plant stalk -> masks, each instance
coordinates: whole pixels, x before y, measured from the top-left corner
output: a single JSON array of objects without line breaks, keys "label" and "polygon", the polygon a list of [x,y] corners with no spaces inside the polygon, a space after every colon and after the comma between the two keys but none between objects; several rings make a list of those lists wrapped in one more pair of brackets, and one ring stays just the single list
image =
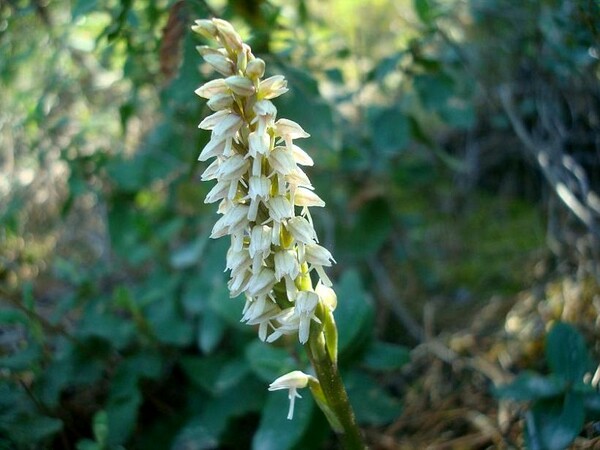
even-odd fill
[{"label": "plant stalk", "polygon": [[356,422],[354,412],[351,405],[337,365],[332,359],[326,347],[324,334],[320,331],[317,333],[311,333],[309,340],[305,346],[310,360],[314,368],[322,390],[328,405],[335,415],[342,429],[341,433],[333,427],[342,443],[345,450],[365,450],[366,448],[361,431]]}]

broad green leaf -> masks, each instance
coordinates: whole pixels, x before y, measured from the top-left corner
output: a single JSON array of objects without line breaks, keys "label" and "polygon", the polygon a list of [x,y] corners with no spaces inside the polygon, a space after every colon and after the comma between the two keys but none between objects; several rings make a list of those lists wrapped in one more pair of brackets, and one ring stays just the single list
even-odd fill
[{"label": "broad green leaf", "polygon": [[135,327],[132,322],[120,317],[118,317],[110,312],[100,308],[90,308],[82,318],[76,331],[76,336],[80,338],[85,338],[94,337],[102,339],[119,349],[127,346],[134,336],[135,331]]},{"label": "broad green leaf", "polygon": [[255,374],[263,381],[270,383],[282,375],[297,369],[297,362],[291,356],[287,350],[264,343],[259,340],[253,340],[246,348],[245,355],[251,370]]},{"label": "broad green leaf", "polygon": [[580,432],[583,426],[585,415],[583,399],[581,395],[568,392],[565,396],[558,399],[548,399],[537,401],[531,410],[526,413],[527,435],[530,448],[538,448],[546,450],[563,450],[569,446]]},{"label": "broad green leaf", "polygon": [[393,154],[402,150],[407,146],[410,136],[410,128],[407,116],[396,106],[391,108],[373,108],[368,111],[368,117],[371,130],[373,145],[379,154]]},{"label": "broad green leaf", "polygon": [[431,25],[432,19],[433,21],[434,15],[432,9],[432,0],[414,0],[414,8],[419,18],[423,24],[427,25]]},{"label": "broad green leaf", "polygon": [[362,424],[377,425],[384,425],[393,421],[399,416],[402,410],[402,405],[399,399],[394,397],[389,394],[376,382],[369,376],[358,371],[354,371],[344,375],[344,381],[358,422]]},{"label": "broad green leaf", "polygon": [[134,430],[137,420],[139,407],[142,401],[141,395],[138,389],[136,388],[129,392],[127,396],[120,396],[114,399],[109,399],[106,408],[108,432],[107,443],[112,446],[125,443]]},{"label": "broad green leaf", "polygon": [[240,322],[242,317],[242,313],[244,302],[242,298],[230,298],[229,292],[225,283],[221,283],[214,285],[212,292],[209,293],[209,298],[208,300],[210,308],[231,327],[246,332],[252,332],[252,328]]},{"label": "broad green leaf", "polygon": [[546,342],[546,358],[553,373],[570,382],[580,382],[589,368],[589,363],[588,354],[585,342],[581,334],[572,326],[563,322],[558,322],[553,327],[547,337]]},{"label": "broad green leaf", "polygon": [[187,376],[196,384],[212,394],[217,395],[226,391],[232,388],[249,376],[249,369],[248,364],[243,358],[230,358],[221,354],[216,354],[211,356],[201,357],[187,357],[182,359],[180,363],[182,368]]},{"label": "broad green leaf", "polygon": [[98,0],[76,0],[71,12],[72,19],[76,19],[80,16],[86,15],[92,12],[98,8]]},{"label": "broad green leaf", "polygon": [[[336,288],[338,300],[338,305],[334,313],[339,332],[339,338],[338,342],[340,354],[358,349],[372,335],[373,317],[373,311],[371,303],[368,299],[363,289],[359,274],[354,270],[348,270],[341,278]],[[339,360],[343,360],[342,355]]]},{"label": "broad green leaf", "polygon": [[41,356],[41,348],[36,344],[30,343],[24,348],[20,349],[16,352],[10,355],[0,357],[0,369],[7,369],[17,371],[32,369]]},{"label": "broad green leaf", "polygon": [[494,389],[495,394],[501,397],[505,397],[521,401],[527,401],[545,398],[553,397],[563,393],[566,387],[564,381],[552,376],[543,376],[533,372],[524,372],[519,374],[515,380],[508,384],[500,386]]},{"label": "broad green leaf", "polygon": [[398,370],[410,361],[410,353],[409,349],[403,346],[376,341],[368,348],[363,361],[364,364],[368,369],[380,371],[389,371]]},{"label": "broad green leaf", "polygon": [[10,424],[10,435],[12,439],[18,443],[27,444],[35,443],[48,438],[56,434],[62,429],[63,425],[62,421],[56,418],[39,415],[33,416],[22,416]]},{"label": "broad green leaf", "polygon": [[207,243],[208,237],[202,235],[189,242],[184,244],[171,254],[170,263],[176,269],[184,269],[192,266],[198,262]]},{"label": "broad green leaf", "polygon": [[209,309],[204,313],[199,322],[197,336],[198,347],[203,351],[201,352],[208,354],[213,352],[218,346],[225,334],[227,330],[225,322],[213,310]]},{"label": "broad green leaf", "polygon": [[185,319],[177,308],[176,299],[172,296],[166,296],[161,300],[153,303],[147,307],[146,312],[147,320],[152,326],[155,336],[162,342],[168,344],[181,346],[186,345],[192,341],[193,337],[193,327],[190,321]]},{"label": "broad green leaf", "polygon": [[218,436],[213,431],[208,429],[206,424],[204,424],[200,416],[189,421],[179,432],[175,438],[172,445],[171,450],[206,450],[218,448],[219,442]]},{"label": "broad green leaf", "polygon": [[414,86],[419,95],[421,102],[425,108],[434,111],[438,111],[446,106],[446,104],[450,98],[454,93],[454,83],[450,77],[442,73],[439,73],[434,75],[428,74],[417,75],[414,79]]},{"label": "broad green leaf", "polygon": [[269,392],[266,404],[263,410],[259,427],[252,441],[252,449],[261,450],[283,450],[292,449],[302,438],[305,433],[309,432],[309,426],[314,409],[314,402],[308,389],[299,392],[302,398],[296,398],[294,412],[293,420],[286,420],[289,406],[288,394],[288,390]]},{"label": "broad green leaf", "polygon": [[338,232],[340,249],[347,251],[353,256],[357,258],[362,258],[376,253],[384,244],[388,239],[392,230],[391,212],[386,200],[378,198],[368,202],[362,206],[356,215],[343,223],[340,223]]}]

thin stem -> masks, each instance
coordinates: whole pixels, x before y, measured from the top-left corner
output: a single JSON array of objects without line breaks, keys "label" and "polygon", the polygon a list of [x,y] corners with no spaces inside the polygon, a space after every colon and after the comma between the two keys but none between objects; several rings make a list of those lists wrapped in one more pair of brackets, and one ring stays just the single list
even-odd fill
[{"label": "thin stem", "polygon": [[356,422],[354,413],[337,366],[332,360],[326,347],[323,333],[319,331],[318,333],[311,333],[309,341],[305,346],[309,357],[314,368],[322,390],[327,401],[328,405],[335,414],[344,432],[338,434],[345,450],[363,450],[367,448],[365,444],[359,427]]}]

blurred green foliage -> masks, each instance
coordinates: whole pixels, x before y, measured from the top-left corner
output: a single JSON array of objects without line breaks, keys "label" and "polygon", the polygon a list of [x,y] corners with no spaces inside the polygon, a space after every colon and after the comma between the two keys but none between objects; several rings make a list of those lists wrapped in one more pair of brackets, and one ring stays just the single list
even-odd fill
[{"label": "blurred green foliage", "polygon": [[551,373],[546,376],[533,372],[522,372],[512,383],[496,388],[496,394],[502,397],[531,402],[530,406],[526,414],[527,433],[526,438],[528,448],[537,449],[560,450],[568,447],[580,433],[586,419],[597,419],[600,414],[600,393],[588,382],[584,383],[584,376],[595,369],[591,363],[584,338],[573,326],[559,321],[553,326],[546,339],[545,348],[546,361]]},{"label": "blurred green foliage", "polygon": [[[272,72],[286,75],[291,91],[276,103],[280,116],[298,121],[312,136],[306,147],[317,163],[309,175],[328,207],[314,214],[319,234],[339,262],[334,274],[339,299],[340,361],[361,426],[378,428],[399,416],[403,405],[394,379],[409,358],[405,345],[412,343],[379,296],[381,290],[372,266],[383,267],[415,316],[430,295],[442,296],[450,313],[498,293],[512,295],[529,282],[528,263],[544,249],[545,188],[535,164],[527,165],[494,92],[503,83],[517,86],[519,114],[534,128],[542,113],[559,122],[570,119],[565,140],[572,152],[593,168],[594,142],[586,139],[598,123],[598,6],[595,2],[478,0],[462,2],[428,0],[356,2],[266,1],[182,1],[82,0],[0,2],[0,147],[2,151],[0,189],[0,448],[76,448],[82,450],[128,448],[206,449],[211,448],[326,448],[330,443],[326,423],[308,395],[298,402],[294,422],[285,421],[286,397],[266,392],[267,383],[287,371],[309,365],[292,339],[275,346],[259,343],[253,330],[239,323],[242,301],[228,298],[224,273],[226,243],[207,239],[216,215],[202,202],[210,187],[200,182],[197,155],[209,136],[196,128],[207,111],[192,93],[208,76],[194,47],[202,42],[188,30],[192,20],[217,13],[239,25]],[[542,83],[549,97],[566,98],[557,110],[529,100]]]}]

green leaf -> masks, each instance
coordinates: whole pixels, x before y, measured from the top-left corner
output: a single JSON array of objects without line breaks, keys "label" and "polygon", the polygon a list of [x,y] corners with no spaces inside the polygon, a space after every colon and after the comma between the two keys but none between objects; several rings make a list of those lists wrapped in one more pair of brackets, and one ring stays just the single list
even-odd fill
[{"label": "green leaf", "polygon": [[196,417],[187,423],[179,432],[175,438],[171,448],[171,450],[206,450],[218,448],[219,442],[218,436],[208,429],[202,417]]},{"label": "green leaf", "polygon": [[251,370],[256,375],[262,380],[269,383],[284,374],[295,370],[297,363],[291,356],[287,350],[270,345],[254,339],[246,348],[245,355]]},{"label": "green leaf", "polygon": [[197,336],[198,346],[202,351],[203,353],[207,354],[211,353],[216,349],[223,338],[227,330],[225,322],[212,310],[207,310],[201,318],[198,327],[198,332]]},{"label": "green leaf", "polygon": [[11,355],[0,357],[0,369],[7,369],[17,371],[21,371],[31,369],[41,356],[41,349],[38,344],[29,343],[28,346]]},{"label": "green leaf", "polygon": [[314,402],[311,397],[310,392],[307,388],[305,391],[306,395],[299,394],[304,398],[297,398],[295,404],[293,420],[287,420],[286,418],[289,406],[288,391],[275,391],[268,394],[267,401],[262,413],[259,427],[252,440],[252,449],[261,450],[281,450],[292,449],[302,439],[303,435],[309,431],[309,426],[314,409]]},{"label": "green leaf", "polygon": [[10,425],[10,435],[16,442],[26,444],[24,443],[31,444],[49,438],[59,432],[63,426],[62,421],[58,419],[39,415],[34,416],[22,416]]},{"label": "green leaf", "polygon": [[203,388],[208,392],[214,395],[222,393],[235,386],[248,376],[250,370],[247,362],[241,358],[230,358],[221,354],[202,357],[184,357],[180,362],[181,366],[185,373],[194,383]]},{"label": "green leaf", "polygon": [[353,256],[361,259],[365,257],[376,253],[384,244],[388,239],[392,230],[391,211],[386,200],[381,198],[377,198],[368,202],[361,207],[356,217],[352,217],[351,220],[340,223],[340,227],[338,231],[339,241],[339,246],[344,250],[349,252]]},{"label": "green leaf", "polygon": [[178,311],[176,300],[173,296],[167,296],[160,301],[156,301],[147,307],[147,320],[151,325],[155,335],[160,342],[173,345],[181,346],[189,344],[192,340],[194,335],[192,323],[184,318],[182,314]]},{"label": "green leaf", "polygon": [[132,433],[135,428],[137,420],[139,407],[142,401],[141,395],[137,387],[125,397],[120,396],[114,399],[109,399],[106,408],[108,431],[107,443],[112,446],[125,443]]},{"label": "green leaf", "polygon": [[433,13],[431,4],[431,0],[414,0],[414,8],[419,18],[423,23],[430,26],[433,19]]},{"label": "green leaf", "polygon": [[415,76],[414,81],[414,86],[424,107],[427,109],[434,111],[438,111],[446,106],[446,104],[450,98],[454,93],[454,83],[451,78],[443,73],[436,74],[423,74]]},{"label": "green leaf", "polygon": [[184,269],[192,266],[198,262],[206,245],[208,238],[207,236],[202,235],[183,245],[171,254],[170,262],[173,268],[178,269]]},{"label": "green leaf", "polygon": [[[340,354],[348,351],[356,350],[369,338],[372,333],[373,319],[373,310],[371,304],[363,290],[361,281],[358,272],[354,270],[349,270],[344,273],[337,287],[338,299],[338,305],[334,313],[339,332],[339,350]],[[342,356],[339,360],[343,360]]]},{"label": "green leaf", "polygon": [[357,371],[354,371],[344,375],[344,381],[358,421],[363,424],[378,425],[384,425],[393,421],[399,416],[402,410],[402,405],[400,400],[390,395],[375,382],[372,378],[365,374]]},{"label": "green leaf", "polygon": [[88,14],[94,11],[98,6],[98,0],[77,0],[71,11],[72,19],[76,19],[80,16]]},{"label": "green leaf", "polygon": [[379,153],[388,154],[393,154],[398,152],[406,147],[409,141],[410,135],[410,128],[407,116],[396,106],[391,108],[370,108],[367,115],[371,129],[372,138],[374,147]]},{"label": "green leaf", "polygon": [[552,372],[570,382],[580,382],[589,368],[589,363],[588,354],[585,342],[582,336],[575,328],[568,324],[563,322],[558,322],[553,327],[547,337],[546,342],[546,358]]},{"label": "green leaf", "polygon": [[398,370],[410,361],[410,352],[408,348],[398,345],[377,341],[369,347],[363,361],[367,368],[379,371],[391,371]]},{"label": "green leaf", "polygon": [[220,282],[214,286],[212,291],[209,296],[208,302],[211,309],[231,327],[238,330],[246,332],[251,332],[252,328],[240,322],[244,303],[241,298],[230,298],[226,283]]},{"label": "green leaf", "polygon": [[494,389],[495,394],[501,397],[505,397],[521,401],[527,401],[545,398],[553,397],[563,393],[566,387],[564,381],[551,376],[545,377],[533,372],[524,372],[519,374],[515,380],[508,384],[500,386]]},{"label": "green leaf", "polygon": [[135,333],[135,327],[133,323],[104,310],[91,308],[87,311],[80,322],[75,335],[80,338],[84,338],[95,337],[100,338],[110,343],[118,349],[123,348],[128,345],[133,338]]},{"label": "green leaf", "polygon": [[569,446],[580,432],[584,423],[585,415],[583,399],[581,395],[568,392],[565,396],[558,399],[545,399],[536,402],[531,410],[526,413],[527,435],[528,447],[549,450],[563,450]]}]

